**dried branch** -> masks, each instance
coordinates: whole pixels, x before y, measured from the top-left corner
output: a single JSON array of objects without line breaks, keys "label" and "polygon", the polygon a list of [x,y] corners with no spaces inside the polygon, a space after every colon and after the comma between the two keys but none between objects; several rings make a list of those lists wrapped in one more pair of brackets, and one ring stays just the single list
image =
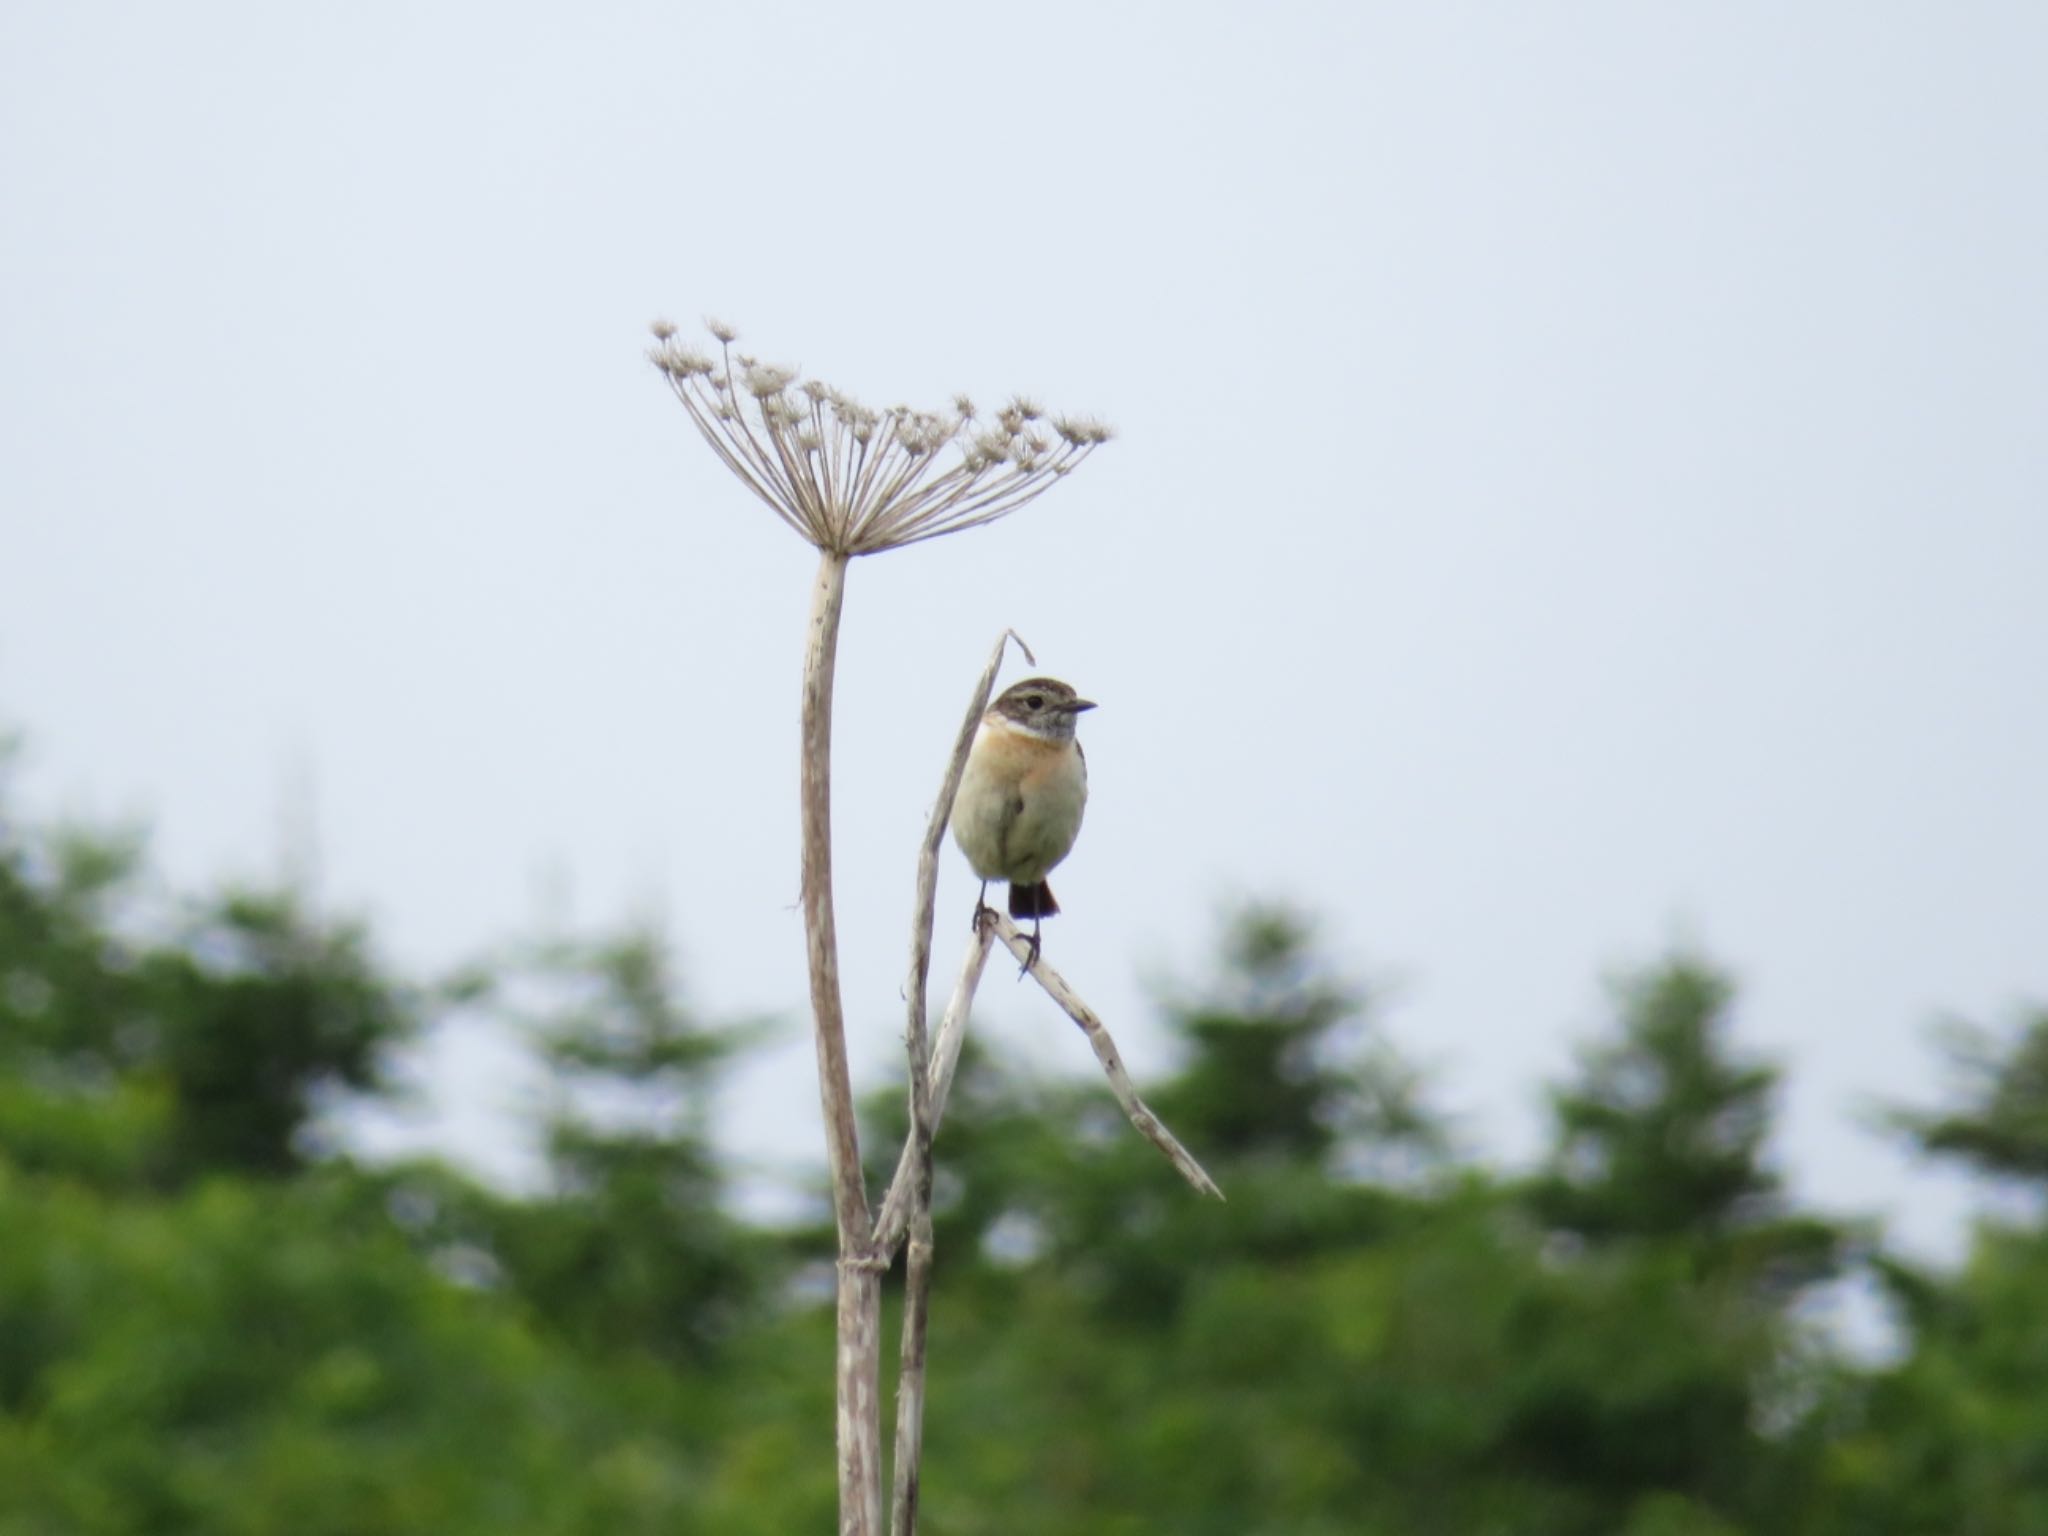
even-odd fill
[{"label": "dried branch", "polygon": [[869,1242],[870,1218],[861,1172],[856,1113],[846,1052],[832,891],[830,816],[831,702],[848,557],[828,552],[821,555],[807,636],[801,706],[800,806],[802,837],[802,896],[820,1092],[839,1249],[835,1391],[842,1530],[853,1536],[878,1536],[881,1530],[880,1361],[880,1269]]},{"label": "dried branch", "polygon": [[[1116,1096],[1134,1126],[1163,1151],[1196,1190],[1222,1198],[1221,1190],[1136,1094],[1106,1025],[1042,959],[1032,972],[1041,985],[1086,1032]],[[934,1131],[942,1123],[972,1004],[995,937],[1000,937],[1021,962],[1028,952],[1028,941],[1009,920],[987,909],[979,921],[938,1030],[929,1072],[930,1114]],[[907,1142],[876,1220],[875,1251],[879,1257],[891,1258],[907,1232],[915,1170],[913,1150]]]},{"label": "dried branch", "polygon": [[[963,720],[920,848],[909,979],[906,985],[909,1131],[905,1149],[910,1175],[910,1239],[899,1362],[894,1490],[891,1525],[894,1536],[914,1536],[920,1475],[925,1351],[933,1244],[930,1210],[934,1117],[931,1110],[930,1067],[927,1033],[929,972],[939,852],[970,751],[1008,643],[1014,640],[1032,664],[1036,661],[1027,644],[1008,629],[997,640]],[[977,946],[985,956],[988,945],[977,915]]]},{"label": "dried branch", "polygon": [[928,1181],[913,1216],[907,1257],[897,1392],[898,1415],[890,1529],[893,1536],[915,1536],[921,1481],[922,1432],[926,1375],[926,1347],[933,1248]]},{"label": "dried branch", "polygon": [[[985,911],[977,920],[974,935],[940,1024],[928,1072],[929,1116],[934,1134],[943,1117],[964,1040],[966,1022],[995,936],[994,913]],[[916,1175],[915,1149],[907,1140],[876,1221],[873,1249],[880,1258],[892,1258],[907,1229],[911,1207],[911,1187]]]},{"label": "dried branch", "polygon": [[[912,1124],[890,1186],[876,1216],[871,1253],[885,1265],[907,1233],[909,1238],[897,1395],[897,1425],[891,1531],[894,1536],[914,1536],[921,1481],[921,1446],[932,1245],[930,1207],[933,1138],[943,1117],[973,1000],[996,937],[1023,961],[1030,956],[1030,944],[1009,920],[986,908],[977,912],[973,937],[938,1028],[936,1046],[927,1060],[921,1027],[931,933],[931,887],[926,883],[927,865],[935,860],[937,841],[928,835],[920,871],[920,918],[913,931],[911,1058],[914,1086],[911,1096]],[[1029,967],[1043,989],[1081,1026],[1104,1069],[1115,1097],[1136,1129],[1162,1151],[1194,1189],[1223,1199],[1220,1189],[1137,1094],[1105,1024],[1041,958]],[[963,746],[949,769],[932,823],[943,830],[966,754]],[[986,702],[1004,644],[1001,640],[978,689],[974,721]]]},{"label": "dried branch", "polygon": [[1119,1051],[1102,1020],[1072,990],[1064,979],[1040,958],[1033,959],[1029,941],[1007,917],[996,916],[995,933],[1046,992],[1081,1027],[1105,1073],[1113,1094],[1133,1126],[1162,1152],[1195,1190],[1224,1199],[1219,1187],[1139,1097],[1122,1062]]},{"label": "dried branch", "polygon": [[[919,850],[909,978],[905,994],[908,1006],[908,1038],[914,1059],[920,1054],[928,1012],[928,981],[939,856],[954,802],[977,731],[993,690],[993,683],[1008,644],[1014,641],[1029,663],[1036,666],[1035,654],[1014,630],[1006,630],[999,636],[967,709]],[[914,1114],[918,1093],[914,1074],[911,1097]]]},{"label": "dried branch", "polygon": [[828,553],[821,559],[814,589],[805,660],[801,717],[801,761],[802,893],[812,1004],[835,1214],[845,1230],[865,1231],[868,1225],[844,1035],[832,890],[830,795],[831,696],[833,690],[837,633],[842,609],[847,559]]}]

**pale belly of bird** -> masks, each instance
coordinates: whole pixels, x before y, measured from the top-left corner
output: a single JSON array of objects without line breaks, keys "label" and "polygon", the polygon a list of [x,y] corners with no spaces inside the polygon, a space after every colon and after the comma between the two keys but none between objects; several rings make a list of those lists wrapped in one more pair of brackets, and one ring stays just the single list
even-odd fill
[{"label": "pale belly of bird", "polygon": [[990,754],[992,761],[971,760],[952,814],[955,840],[979,877],[1025,885],[1039,883],[1071,850],[1081,825],[1086,802],[1086,774],[1078,753],[1040,752],[1024,751],[1041,759],[1016,772],[1019,765],[1010,753]]},{"label": "pale belly of bird", "polygon": [[1012,883],[1033,884],[1043,881],[1048,873],[1065,858],[1077,839],[1085,807],[1085,787],[1077,783],[1047,785],[1029,796],[1026,805],[1010,821],[1003,843],[1006,876]]}]

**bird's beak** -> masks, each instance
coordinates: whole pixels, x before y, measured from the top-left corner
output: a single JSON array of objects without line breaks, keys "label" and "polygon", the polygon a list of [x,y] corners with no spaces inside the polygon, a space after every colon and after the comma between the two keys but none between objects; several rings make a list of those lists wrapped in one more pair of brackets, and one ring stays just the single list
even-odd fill
[{"label": "bird's beak", "polygon": [[1065,704],[1065,709],[1070,713],[1075,714],[1096,708],[1097,704],[1093,701],[1084,699],[1075,699]]}]

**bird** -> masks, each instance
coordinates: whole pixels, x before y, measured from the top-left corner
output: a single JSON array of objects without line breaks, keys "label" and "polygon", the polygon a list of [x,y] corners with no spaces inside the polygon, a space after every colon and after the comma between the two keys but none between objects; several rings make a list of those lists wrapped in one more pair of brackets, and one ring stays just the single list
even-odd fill
[{"label": "bird", "polygon": [[950,819],[956,843],[982,882],[975,915],[979,923],[990,881],[1007,881],[1010,917],[1033,919],[1033,929],[1020,979],[1039,959],[1043,919],[1061,911],[1045,878],[1072,850],[1081,825],[1087,797],[1087,761],[1075,734],[1078,715],[1097,706],[1061,680],[1035,676],[1008,687],[984,713],[972,745]]}]

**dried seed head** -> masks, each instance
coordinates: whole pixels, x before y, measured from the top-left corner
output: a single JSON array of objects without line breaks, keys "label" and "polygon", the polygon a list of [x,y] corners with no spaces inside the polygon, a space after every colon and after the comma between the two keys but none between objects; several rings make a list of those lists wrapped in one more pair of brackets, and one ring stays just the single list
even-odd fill
[{"label": "dried seed head", "polygon": [[791,368],[761,365],[748,360],[743,360],[746,364],[743,375],[744,388],[757,399],[765,401],[780,396],[797,377],[797,370]]},{"label": "dried seed head", "polygon": [[895,430],[895,441],[907,452],[914,456],[923,456],[934,452],[940,444],[934,438],[929,420],[919,415],[907,415],[898,418]]},{"label": "dried seed head", "polygon": [[731,349],[738,332],[717,319],[705,322],[729,363],[678,340],[675,326],[664,320],[652,327],[658,344],[648,353],[723,462],[784,521],[821,550],[847,555],[874,553],[992,522],[1029,502],[1107,439],[1110,433],[1090,416],[1056,417],[1042,428],[1043,410],[1028,397],[1015,397],[989,421],[978,421],[971,398],[954,395],[947,410],[923,411],[900,404],[878,412],[824,383]]},{"label": "dried seed head", "polygon": [[862,405],[852,397],[842,392],[833,391],[830,397],[832,412],[835,421],[850,428],[865,428],[871,431],[879,419],[878,414]]},{"label": "dried seed head", "polygon": [[671,339],[659,347],[650,350],[650,357],[673,381],[708,374],[714,371],[714,365],[708,357],[686,344]]},{"label": "dried seed head", "polygon": [[1063,416],[1054,418],[1052,426],[1067,443],[1079,447],[1091,447],[1109,441],[1113,435],[1112,429],[1098,419],[1088,416]]}]

